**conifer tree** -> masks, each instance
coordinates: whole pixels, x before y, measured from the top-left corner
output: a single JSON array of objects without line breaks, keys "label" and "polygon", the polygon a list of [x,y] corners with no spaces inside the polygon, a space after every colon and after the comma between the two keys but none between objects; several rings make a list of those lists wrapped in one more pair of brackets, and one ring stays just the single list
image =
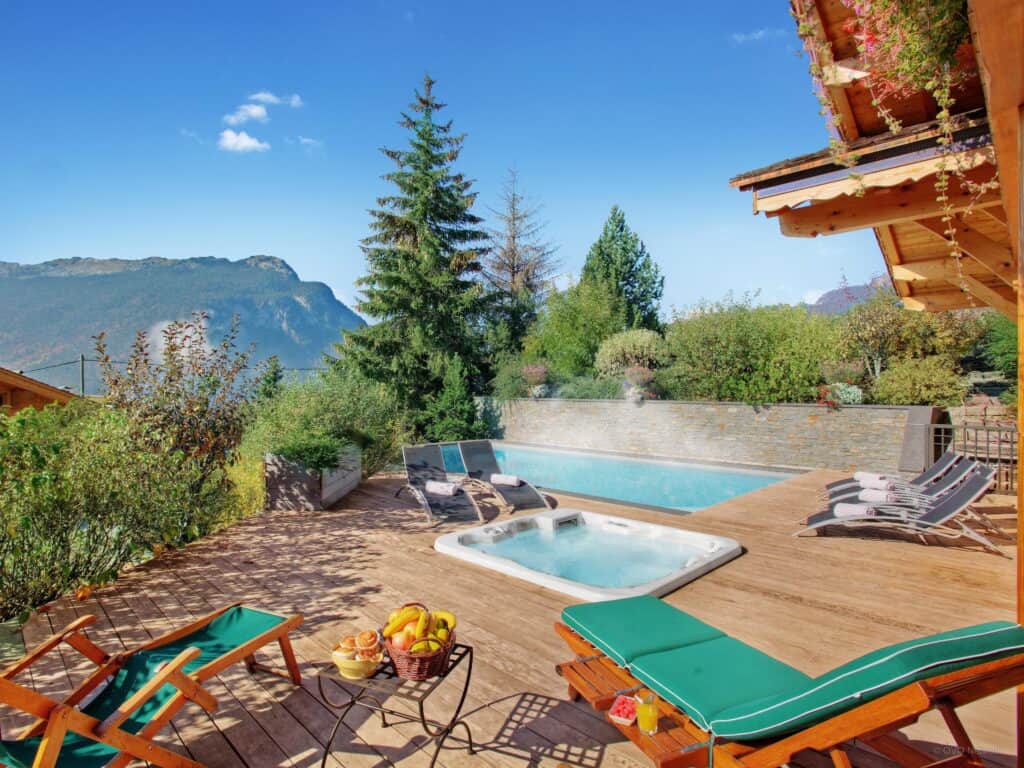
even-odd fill
[{"label": "conifer tree", "polygon": [[492,346],[501,347],[495,351],[516,354],[521,350],[523,338],[536,317],[558,265],[555,255],[556,249],[542,238],[544,223],[538,220],[540,207],[529,202],[520,191],[516,169],[510,169],[502,191],[500,209],[490,209],[501,226],[490,230],[490,250],[483,260],[483,274],[494,295],[495,306],[490,323]]},{"label": "conifer tree", "polygon": [[613,206],[599,238],[591,247],[583,267],[581,280],[604,282],[623,299],[628,327],[658,329],[660,325],[658,314],[663,291],[664,279],[640,238],[626,224],[624,212],[617,206]]},{"label": "conifer tree", "polygon": [[485,251],[486,232],[479,228],[481,219],[471,212],[476,194],[470,190],[472,182],[454,168],[465,137],[452,132],[451,122],[438,122],[437,113],[445,106],[434,97],[434,81],[426,75],[422,91],[417,91],[409,113],[403,113],[400,124],[410,132],[408,148],[381,150],[397,167],[383,178],[395,187],[394,193],[378,198],[378,208],[372,211],[371,234],[362,241],[368,273],[357,282],[363,289],[358,309],[378,322],[347,335],[339,350],[350,357],[368,378],[390,385],[409,410],[421,432],[426,418],[425,407],[442,388],[444,375],[453,358],[457,358],[471,389],[479,376],[480,337],[479,326],[484,303],[482,287],[472,276],[480,270],[479,256]]}]

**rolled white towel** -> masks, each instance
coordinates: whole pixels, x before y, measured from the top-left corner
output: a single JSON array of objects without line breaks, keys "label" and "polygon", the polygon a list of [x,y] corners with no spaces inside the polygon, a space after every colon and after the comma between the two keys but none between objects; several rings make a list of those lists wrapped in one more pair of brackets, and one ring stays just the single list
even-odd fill
[{"label": "rolled white towel", "polygon": [[870,480],[882,481],[889,480],[887,476],[877,473],[861,471],[858,471],[853,473],[853,478],[859,482]]},{"label": "rolled white towel", "polygon": [[898,502],[895,494],[888,491],[870,488],[860,491],[857,498],[862,502],[866,502],[878,504],[889,504]]},{"label": "rolled white towel", "polygon": [[857,518],[874,515],[874,511],[872,505],[867,503],[837,503],[833,509],[834,516],[839,519],[848,518]]},{"label": "rolled white towel", "polygon": [[492,485],[513,486],[519,486],[523,483],[518,476],[510,474],[495,473],[490,475],[490,481]]},{"label": "rolled white towel", "polygon": [[438,496],[454,496],[460,489],[456,483],[452,482],[445,482],[429,480],[425,485],[425,489],[427,493]]},{"label": "rolled white towel", "polygon": [[877,480],[873,479],[863,480],[859,481],[862,488],[867,489],[872,489],[884,491],[892,491],[896,487],[892,481],[883,478]]}]

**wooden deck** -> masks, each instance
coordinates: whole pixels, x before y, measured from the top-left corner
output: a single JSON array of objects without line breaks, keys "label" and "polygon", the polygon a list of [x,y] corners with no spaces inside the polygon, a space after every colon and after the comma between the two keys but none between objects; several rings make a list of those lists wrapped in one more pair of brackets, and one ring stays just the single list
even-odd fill
[{"label": "wooden deck", "polygon": [[[410,503],[393,499],[398,481],[382,477],[365,483],[334,512],[266,513],[132,571],[84,601],[62,598],[24,627],[30,645],[82,613],[100,616],[92,636],[107,649],[131,646],[229,601],[243,600],[282,612],[302,612],[307,617],[295,644],[306,677],[302,689],[269,675],[250,676],[240,664],[213,683],[222,708],[211,717],[189,706],[163,734],[164,741],[210,766],[311,766],[317,764],[334,720],[317,696],[314,668],[342,634],[379,624],[394,606],[413,597],[459,614],[459,639],[474,645],[477,655],[468,718],[484,750],[473,758],[458,750],[445,750],[439,764],[502,768],[535,765],[632,768],[647,765],[641,753],[585,706],[568,703],[553,665],[569,656],[551,629],[568,597],[436,554],[432,539],[456,525],[428,525]],[[791,479],[688,517],[561,496],[560,503],[731,536],[746,547],[745,555],[667,597],[668,602],[813,675],[880,645],[962,625],[1014,616],[1014,560],[973,550],[867,538],[790,536],[798,519],[815,510],[821,489],[836,473],[816,472]],[[331,766],[426,766],[430,759],[416,727],[381,728],[379,721],[354,712],[352,722],[339,736]],[[1013,694],[1003,694],[968,707],[963,716],[985,757],[1009,765],[1014,743]],[[87,668],[69,653],[36,670],[29,681],[46,693],[60,694]],[[936,716],[907,729],[907,736],[946,755],[950,740]],[[854,752],[855,764],[876,767],[885,762],[864,750]],[[453,705],[454,686],[428,702],[442,708]],[[991,509],[1012,527],[1012,509],[990,501]],[[817,767],[822,758],[808,754],[800,764]]]}]

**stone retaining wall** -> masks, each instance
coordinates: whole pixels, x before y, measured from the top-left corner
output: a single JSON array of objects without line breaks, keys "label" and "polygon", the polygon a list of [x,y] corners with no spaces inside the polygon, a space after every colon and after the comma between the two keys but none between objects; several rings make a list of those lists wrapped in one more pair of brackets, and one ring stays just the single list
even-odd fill
[{"label": "stone retaining wall", "polygon": [[909,408],[890,406],[847,406],[835,411],[824,406],[795,404],[752,406],[737,403],[648,401],[639,404],[616,400],[521,399],[508,402],[501,407],[501,437],[509,441],[564,448],[627,452],[638,455],[807,469],[826,468],[845,470],[864,468],[887,472],[898,472]]}]

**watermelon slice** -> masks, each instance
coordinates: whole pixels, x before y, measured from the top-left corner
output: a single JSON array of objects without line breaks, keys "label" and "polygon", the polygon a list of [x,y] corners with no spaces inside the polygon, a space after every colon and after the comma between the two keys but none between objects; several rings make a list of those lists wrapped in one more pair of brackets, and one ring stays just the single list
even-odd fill
[{"label": "watermelon slice", "polygon": [[608,718],[619,725],[630,726],[636,720],[637,704],[636,700],[633,696],[619,695],[608,712]]}]

